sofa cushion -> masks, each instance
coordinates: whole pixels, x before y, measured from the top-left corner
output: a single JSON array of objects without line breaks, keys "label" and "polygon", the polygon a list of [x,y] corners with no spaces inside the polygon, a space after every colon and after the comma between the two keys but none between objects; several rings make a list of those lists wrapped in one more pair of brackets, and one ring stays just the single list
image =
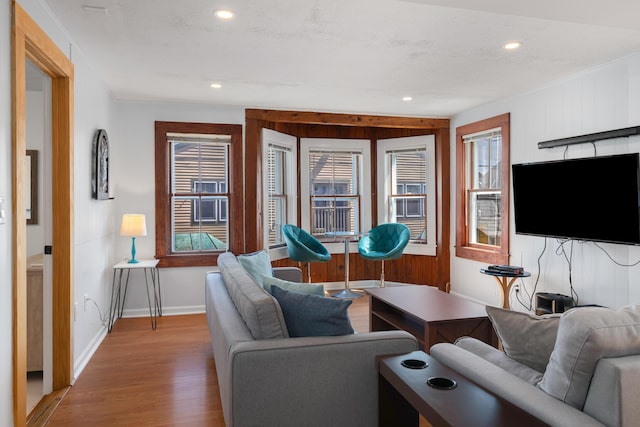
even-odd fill
[{"label": "sofa cushion", "polygon": [[354,330],[351,325],[347,310],[353,301],[288,291],[277,286],[272,287],[273,296],[278,300],[283,312],[288,331],[291,337],[313,336],[332,336],[353,334]]},{"label": "sofa cushion", "polygon": [[262,275],[261,277],[263,284],[263,288],[272,295],[272,285],[286,290],[306,294],[310,294],[322,296],[325,296],[324,285],[320,284],[316,284],[293,282],[284,280],[274,277]]},{"label": "sofa cushion", "polygon": [[262,276],[273,277],[273,274],[270,257],[266,250],[261,250],[253,253],[240,255],[236,256],[238,261],[255,281],[258,285],[263,286],[263,281]]},{"label": "sofa cushion", "polygon": [[601,307],[585,307],[573,309],[563,314],[560,320],[556,343],[543,378],[538,385],[542,390],[576,408],[582,410],[596,365],[600,359],[640,354],[640,306],[634,305],[615,310]]},{"label": "sofa cushion", "polygon": [[544,372],[554,347],[560,318],[560,314],[537,316],[526,313],[487,306],[486,311],[502,344],[505,354],[519,362],[539,372]]},{"label": "sofa cushion", "polygon": [[255,283],[233,254],[228,252],[218,256],[218,264],[223,280],[228,292],[243,320],[246,324],[254,339],[264,339],[288,337],[285,321],[280,307],[275,299]]}]

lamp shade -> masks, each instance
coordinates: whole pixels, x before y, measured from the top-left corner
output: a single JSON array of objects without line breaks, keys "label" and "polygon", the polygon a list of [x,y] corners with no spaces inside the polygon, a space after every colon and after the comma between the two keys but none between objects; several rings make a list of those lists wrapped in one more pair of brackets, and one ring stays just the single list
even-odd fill
[{"label": "lamp shade", "polygon": [[124,214],[122,217],[121,227],[120,231],[120,235],[125,236],[134,237],[145,236],[147,235],[145,215],[143,214]]}]

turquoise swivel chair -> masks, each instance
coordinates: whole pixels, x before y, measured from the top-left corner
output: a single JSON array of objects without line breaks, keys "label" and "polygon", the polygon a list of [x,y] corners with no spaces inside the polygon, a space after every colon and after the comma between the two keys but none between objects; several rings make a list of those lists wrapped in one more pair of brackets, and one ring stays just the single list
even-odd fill
[{"label": "turquoise swivel chair", "polygon": [[289,224],[282,225],[282,231],[288,250],[290,259],[298,262],[307,264],[308,282],[311,283],[310,262],[327,262],[332,258],[325,246],[312,235],[296,226]]},{"label": "turquoise swivel chair", "polygon": [[358,246],[358,250],[361,256],[366,259],[375,261],[382,260],[381,287],[384,287],[384,261],[388,260],[400,258],[410,238],[410,230],[406,225],[399,223],[385,223],[378,226],[369,231],[369,233],[360,240]]}]

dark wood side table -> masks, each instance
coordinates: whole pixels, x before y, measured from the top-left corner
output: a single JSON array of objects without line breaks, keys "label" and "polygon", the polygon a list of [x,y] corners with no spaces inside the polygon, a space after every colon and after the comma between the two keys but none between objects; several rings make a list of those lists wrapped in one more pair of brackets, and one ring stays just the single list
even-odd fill
[{"label": "dark wood side table", "polygon": [[377,331],[398,329],[407,331],[416,337],[421,350],[428,352],[431,346],[437,343],[446,342],[453,343],[458,338],[464,336],[471,336],[497,348],[498,341],[490,321],[487,316],[485,306],[455,295],[443,292],[434,287],[418,285],[381,288],[365,289],[366,293],[370,296],[370,331]]},{"label": "dark wood side table", "polygon": [[[418,427],[420,413],[435,427],[446,426],[502,427],[521,426],[545,426],[546,424],[504,399],[486,390],[422,352],[418,351],[403,355],[381,357],[377,359],[379,374],[379,427]],[[433,388],[426,383],[431,377],[453,379],[456,384],[455,388],[447,390]],[[411,369],[401,365],[406,359],[424,361],[429,365],[423,369]]]}]

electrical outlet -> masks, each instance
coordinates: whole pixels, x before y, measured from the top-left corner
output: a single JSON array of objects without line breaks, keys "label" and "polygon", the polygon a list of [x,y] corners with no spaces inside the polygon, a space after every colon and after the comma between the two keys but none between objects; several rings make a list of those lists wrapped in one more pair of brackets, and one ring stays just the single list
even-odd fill
[{"label": "electrical outlet", "polygon": [[519,284],[515,284],[514,287],[516,293],[518,293],[520,289],[519,290],[520,286]]}]

